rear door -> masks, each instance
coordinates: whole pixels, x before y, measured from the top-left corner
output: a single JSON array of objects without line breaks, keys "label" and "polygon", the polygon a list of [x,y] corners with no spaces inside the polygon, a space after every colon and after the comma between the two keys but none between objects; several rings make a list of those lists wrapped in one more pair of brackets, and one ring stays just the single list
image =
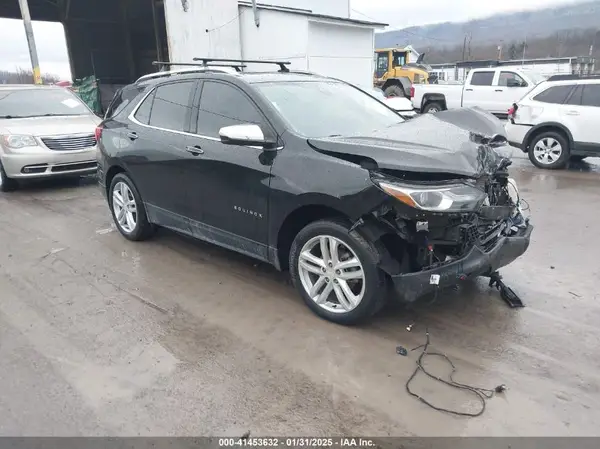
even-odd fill
[{"label": "rear door", "polygon": [[494,80],[495,72],[494,70],[484,71],[472,71],[469,78],[464,86],[462,106],[465,107],[472,107],[477,106],[489,112],[493,111],[495,103],[495,93],[492,85]]},{"label": "rear door", "polygon": [[600,84],[579,84],[575,89],[570,97],[562,108],[561,113],[572,134],[576,149],[587,151],[596,151],[600,152],[600,132],[597,130],[600,123]]},{"label": "rear door", "polygon": [[173,227],[180,227],[178,223],[170,223],[170,213],[185,216],[187,212],[186,190],[182,180],[189,154],[185,150],[185,133],[189,128],[193,95],[196,83],[188,80],[161,84],[150,92],[131,115],[128,125],[122,140],[122,158],[147,207],[149,214],[161,224]]}]

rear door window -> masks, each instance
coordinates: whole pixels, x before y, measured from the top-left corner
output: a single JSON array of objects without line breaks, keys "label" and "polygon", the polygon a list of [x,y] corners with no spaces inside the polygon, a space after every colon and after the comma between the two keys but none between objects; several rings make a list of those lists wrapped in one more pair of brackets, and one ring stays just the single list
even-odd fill
[{"label": "rear door window", "polygon": [[585,106],[600,107],[600,84],[588,84],[583,86],[582,105]]},{"label": "rear door window", "polygon": [[473,72],[472,77],[470,83],[471,85],[480,86],[491,86],[494,78],[494,71],[483,71],[481,72]]},{"label": "rear door window", "polygon": [[187,81],[161,85],[156,89],[150,115],[149,124],[150,126],[163,129],[177,131],[185,131],[190,117],[191,111],[192,94],[194,90],[195,81]]},{"label": "rear door window", "polygon": [[548,88],[534,97],[533,100],[539,102],[557,104],[563,104],[567,98],[573,88],[573,85],[562,85],[560,86],[553,86]]}]

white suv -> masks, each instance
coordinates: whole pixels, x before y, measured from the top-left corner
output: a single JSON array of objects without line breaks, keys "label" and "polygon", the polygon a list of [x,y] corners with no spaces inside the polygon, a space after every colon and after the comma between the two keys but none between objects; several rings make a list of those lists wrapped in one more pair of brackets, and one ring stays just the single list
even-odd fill
[{"label": "white suv", "polygon": [[600,156],[600,78],[593,77],[585,78],[575,77],[554,82],[551,77],[548,81],[539,84],[509,109],[509,121],[506,126],[507,137],[510,143],[528,153],[531,162],[539,168],[554,169],[564,168],[570,160],[581,160],[588,156]]}]

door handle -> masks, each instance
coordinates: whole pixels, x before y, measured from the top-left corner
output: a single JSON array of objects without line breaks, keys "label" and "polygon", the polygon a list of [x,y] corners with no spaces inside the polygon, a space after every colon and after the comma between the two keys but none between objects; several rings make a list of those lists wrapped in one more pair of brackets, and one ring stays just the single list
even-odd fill
[{"label": "door handle", "polygon": [[139,136],[138,137],[137,133],[133,132],[129,132],[127,135],[128,138],[132,140],[136,140]]},{"label": "door handle", "polygon": [[572,111],[567,111],[566,114],[569,115],[576,116],[580,115],[579,112],[575,111],[570,110]]},{"label": "door handle", "polygon": [[471,88],[467,89],[464,90],[468,91],[473,91],[473,89],[469,89]]},{"label": "door handle", "polygon": [[204,150],[202,150],[200,146],[187,146],[186,149],[186,151],[190,153],[194,156],[198,156],[199,155],[204,154]]},{"label": "door handle", "polygon": [[503,90],[501,89],[496,89],[495,92],[503,92]]}]

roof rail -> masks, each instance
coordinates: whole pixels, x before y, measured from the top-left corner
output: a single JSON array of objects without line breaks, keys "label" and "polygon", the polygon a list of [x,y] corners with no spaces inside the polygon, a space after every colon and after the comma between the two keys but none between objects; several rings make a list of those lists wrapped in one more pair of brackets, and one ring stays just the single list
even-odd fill
[{"label": "roof rail", "polygon": [[[155,61],[151,64],[162,67],[160,68],[175,66],[183,66],[202,67],[206,68],[207,67],[231,67],[240,73],[242,68],[247,67],[243,63],[231,64],[209,64],[201,63],[203,64],[195,63],[184,62],[178,63],[180,62],[173,62]],[[221,60],[221,62],[226,62],[226,60]],[[230,61],[233,62],[241,62],[239,61]],[[196,58],[193,59],[196,60]]]},{"label": "roof rail", "polygon": [[254,64],[272,64],[279,65],[280,69],[279,72],[289,72],[289,70],[286,66],[292,63],[288,61],[277,61],[255,60],[233,59],[211,58],[201,58],[197,57],[192,59],[195,61],[202,61],[203,66],[206,66],[210,63],[214,62],[229,63],[238,62],[236,63],[247,64],[249,63]]},{"label": "roof rail", "polygon": [[573,74],[559,74],[557,75],[552,75],[546,79],[548,80],[546,81],[552,81],[573,80],[577,80],[596,79],[600,79],[600,74],[585,75]]},{"label": "roof rail", "polygon": [[[167,77],[174,75],[196,73],[216,72],[231,73],[229,70],[233,71],[232,67],[223,65],[219,66],[214,65],[206,67],[203,66],[193,65],[193,67],[164,71],[160,71],[144,75],[139,78],[135,81],[137,83],[151,79]],[[236,69],[236,73],[237,72],[241,71]]]}]

